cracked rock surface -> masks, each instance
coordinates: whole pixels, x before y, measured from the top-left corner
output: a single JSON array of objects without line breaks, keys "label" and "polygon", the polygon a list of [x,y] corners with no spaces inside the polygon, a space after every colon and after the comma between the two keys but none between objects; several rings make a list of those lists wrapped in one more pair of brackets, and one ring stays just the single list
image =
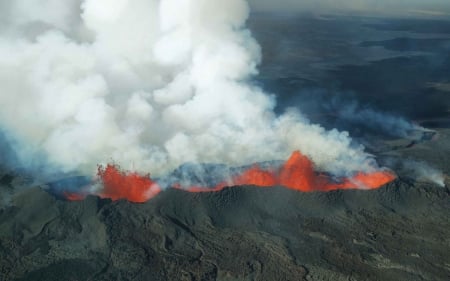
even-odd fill
[{"label": "cracked rock surface", "polygon": [[427,184],[409,183],[400,179],[380,189],[372,191],[337,191],[325,193],[301,193],[283,188],[232,187],[219,192],[194,194],[178,190],[170,190],[142,205],[121,201],[113,202],[91,196],[80,202],[70,202],[59,200],[40,188],[30,188],[14,198],[10,205],[2,208],[0,215],[0,270],[2,280],[448,280],[450,273],[450,223],[449,189]]},{"label": "cracked rock surface", "polygon": [[[444,187],[404,175],[400,171],[399,178],[378,190],[343,190],[328,192],[303,193],[281,187],[263,188],[249,186],[229,187],[219,192],[191,193],[177,189],[168,189],[144,204],[116,201],[89,196],[84,201],[72,202],[59,199],[43,187],[26,186],[27,180],[19,173],[0,173],[0,280],[192,280],[384,280],[450,280],[450,193],[448,176]],[[450,129],[439,130],[439,138],[411,146],[401,146],[395,141],[395,148],[378,154],[380,158],[417,158],[432,161],[446,176],[450,172],[448,162]],[[394,147],[390,142],[385,147]]]}]

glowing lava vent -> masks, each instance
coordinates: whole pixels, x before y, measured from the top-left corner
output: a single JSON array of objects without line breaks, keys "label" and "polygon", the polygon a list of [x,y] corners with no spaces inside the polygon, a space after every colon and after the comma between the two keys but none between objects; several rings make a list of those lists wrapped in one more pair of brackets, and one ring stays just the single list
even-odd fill
[{"label": "glowing lava vent", "polygon": [[[359,173],[349,178],[345,178],[341,179],[337,182],[324,174],[319,174],[315,172],[311,160],[296,150],[285,163],[277,168],[263,169],[256,165],[249,168],[238,174],[233,176],[231,180],[222,182],[213,187],[197,186],[182,188],[190,192],[208,192],[219,191],[228,186],[235,186],[250,185],[262,187],[284,186],[284,187],[304,192],[321,191],[327,191],[341,189],[375,189],[390,182],[395,179],[395,175],[388,171],[383,170],[370,173]],[[99,166],[97,174],[103,186],[99,191],[95,192],[66,193],[67,200],[81,200],[88,194],[92,194],[97,195],[103,198],[109,198],[113,200],[125,199],[132,202],[144,202],[156,196],[162,189],[158,184],[150,178],[150,175],[143,175],[133,172],[127,172],[121,171],[117,165],[109,164],[105,167]],[[178,184],[174,188],[181,188]]]}]

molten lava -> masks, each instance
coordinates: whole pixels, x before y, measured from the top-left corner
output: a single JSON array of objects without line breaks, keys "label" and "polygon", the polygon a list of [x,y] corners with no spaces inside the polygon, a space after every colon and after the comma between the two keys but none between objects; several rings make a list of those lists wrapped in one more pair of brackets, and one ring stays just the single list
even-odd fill
[{"label": "molten lava", "polygon": [[256,165],[233,178],[230,182],[224,182],[219,184],[213,188],[197,187],[193,187],[187,188],[188,191],[193,192],[218,191],[228,186],[252,185],[257,186],[264,187],[283,186],[287,188],[304,192],[321,191],[328,191],[340,189],[375,189],[390,182],[395,179],[395,175],[387,171],[378,171],[371,173],[359,173],[350,178],[346,178],[337,183],[332,181],[327,175],[316,174],[314,171],[313,163],[305,156],[298,151],[294,151],[291,156],[279,169],[273,170],[264,170]]},{"label": "molten lava", "polygon": [[82,192],[77,193],[71,192],[63,192],[64,197],[69,201],[80,201],[85,199],[87,195],[86,193]]},{"label": "molten lava", "polygon": [[113,200],[126,199],[132,202],[144,202],[156,196],[162,189],[156,183],[152,181],[149,175],[142,176],[137,173],[132,172],[130,173],[121,171],[116,165],[108,164],[104,169],[102,165],[98,167],[98,174],[103,184],[104,188],[98,195],[103,198],[109,198]]},{"label": "molten lava", "polygon": [[109,164],[105,167],[100,165],[98,168],[97,175],[102,184],[102,189],[97,192],[90,192],[86,190],[83,190],[77,193],[69,192],[64,192],[65,198],[70,201],[79,201],[84,199],[89,194],[93,194],[103,198],[108,198],[114,200],[125,199],[131,202],[141,203],[147,201],[157,195],[161,190],[158,184],[151,180],[150,175],[143,175],[133,172],[127,172],[121,171],[119,166],[113,164]]},{"label": "molten lava", "polygon": [[[395,175],[388,171],[378,171],[370,173],[359,173],[350,178],[345,178],[338,182],[334,182],[327,176],[323,174],[317,174],[314,170],[314,166],[310,159],[305,156],[296,150],[287,161],[277,169],[269,169],[265,170],[255,165],[239,174],[235,175],[230,181],[224,181],[213,187],[203,187],[199,186],[183,187],[182,189],[192,192],[208,192],[219,191],[228,186],[252,185],[262,187],[284,186],[284,187],[304,192],[321,191],[327,191],[341,189],[375,189],[390,182],[395,179]],[[125,199],[132,202],[144,202],[156,196],[161,190],[160,186],[151,179],[149,175],[140,175],[134,172],[124,172],[116,165],[109,164],[105,167],[99,166],[97,174],[103,185],[103,189],[95,195],[105,198],[109,198],[113,200]],[[68,200],[81,200],[88,194],[85,192],[79,194],[67,193],[65,195]],[[173,188],[181,188],[179,184],[175,184]]]}]

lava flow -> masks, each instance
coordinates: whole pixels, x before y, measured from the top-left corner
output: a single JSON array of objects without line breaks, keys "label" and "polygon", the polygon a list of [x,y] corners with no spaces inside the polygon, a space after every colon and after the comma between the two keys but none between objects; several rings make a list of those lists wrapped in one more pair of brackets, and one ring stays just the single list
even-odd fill
[{"label": "lava flow", "polygon": [[316,174],[311,160],[298,151],[294,151],[291,156],[280,168],[273,170],[264,170],[256,165],[233,178],[230,182],[222,182],[213,188],[197,187],[193,187],[187,188],[188,191],[197,192],[218,191],[228,186],[232,186],[251,185],[263,187],[283,186],[287,188],[304,192],[321,191],[328,191],[340,189],[375,189],[390,182],[395,179],[395,175],[387,171],[378,171],[370,173],[359,173],[350,178],[346,178],[339,182],[334,182],[327,176],[323,174]]},{"label": "lava flow", "polygon": [[[256,165],[235,176],[229,181],[225,181],[213,187],[190,186],[182,189],[192,192],[208,192],[219,191],[228,186],[235,186],[250,185],[262,187],[284,186],[284,187],[304,192],[321,191],[327,191],[341,189],[375,189],[390,182],[395,179],[395,175],[388,171],[378,171],[370,173],[359,173],[354,176],[349,178],[345,178],[338,182],[332,181],[330,177],[324,174],[317,174],[314,170],[314,166],[310,159],[303,155],[299,151],[295,151],[287,161],[277,169],[269,169],[265,170]],[[99,166],[98,171],[98,175],[103,185],[103,189],[95,195],[105,198],[109,198],[113,200],[124,199],[133,202],[144,202],[154,197],[163,189],[147,175],[143,176],[133,172],[122,172],[118,166],[109,164],[105,167]],[[80,200],[84,198],[87,193],[81,194],[72,194],[66,194],[67,200]],[[178,184],[174,188],[181,188]]]},{"label": "lava flow", "polygon": [[98,175],[102,180],[104,188],[99,196],[103,198],[109,198],[113,200],[124,199],[134,202],[144,202],[157,195],[161,190],[158,184],[152,181],[149,175],[142,176],[137,173],[131,173],[121,172],[117,166],[109,164],[104,168],[99,165],[98,171]]},{"label": "lava flow", "polygon": [[158,184],[153,181],[152,180],[149,175],[143,175],[133,172],[123,172],[117,165],[109,164],[105,167],[100,165],[98,168],[97,175],[101,181],[103,186],[103,189],[97,192],[89,192],[85,190],[78,193],[67,192],[63,194],[68,201],[77,201],[82,200],[89,194],[93,194],[103,198],[108,198],[114,200],[125,199],[132,202],[140,203],[145,202],[157,195],[161,190]]}]

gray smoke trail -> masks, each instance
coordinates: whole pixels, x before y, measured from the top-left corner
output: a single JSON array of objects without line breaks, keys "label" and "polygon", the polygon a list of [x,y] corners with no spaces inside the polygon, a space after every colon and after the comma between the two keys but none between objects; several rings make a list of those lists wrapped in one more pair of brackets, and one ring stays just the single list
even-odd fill
[{"label": "gray smoke trail", "polygon": [[410,176],[416,180],[428,181],[436,184],[441,187],[445,187],[445,177],[443,172],[436,168],[422,161],[406,160],[402,163],[403,167],[402,166],[403,171],[402,172]]},{"label": "gray smoke trail", "polygon": [[412,123],[401,117],[377,111],[359,106],[357,102],[350,103],[342,104],[338,106],[334,105],[336,108],[336,113],[339,118],[345,121],[360,124],[383,132],[388,135],[407,138],[417,138],[415,133],[420,132],[432,132],[432,131]]},{"label": "gray smoke trail", "polygon": [[1,6],[0,55],[0,82],[2,86],[0,120],[2,130],[16,141],[13,146],[19,160],[25,165],[33,166],[40,165],[62,172],[75,171],[89,176],[95,172],[97,164],[113,161],[128,169],[163,174],[187,162],[239,165],[274,159],[286,159],[293,150],[300,150],[312,159],[318,168],[339,175],[377,169],[373,159],[361,147],[353,145],[347,132],[327,131],[318,125],[312,124],[297,111],[290,110],[279,116],[274,115],[274,99],[248,82],[257,73],[257,66],[260,61],[260,48],[245,25],[249,12],[248,4],[242,0],[215,1],[203,0],[119,0],[115,1],[99,0],[22,0],[2,2]]}]

